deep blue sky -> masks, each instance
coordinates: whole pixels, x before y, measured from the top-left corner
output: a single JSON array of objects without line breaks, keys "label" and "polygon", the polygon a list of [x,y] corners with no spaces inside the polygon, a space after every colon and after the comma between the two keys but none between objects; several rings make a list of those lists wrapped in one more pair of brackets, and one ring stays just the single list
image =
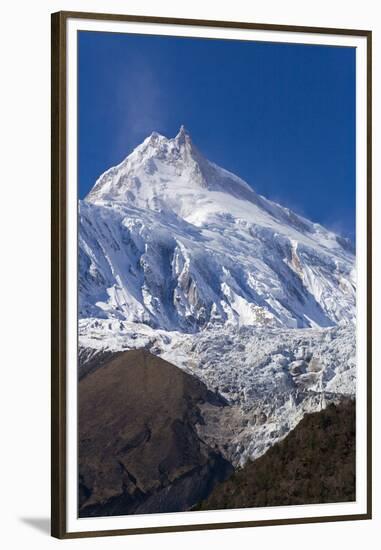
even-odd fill
[{"label": "deep blue sky", "polygon": [[124,158],[154,130],[170,137],[176,134],[181,124],[185,125],[199,149],[210,159],[245,179],[258,192],[340,233],[353,238],[355,233],[355,49],[334,47],[146,36],[80,31],[79,36],[79,196],[85,196],[101,173]]}]

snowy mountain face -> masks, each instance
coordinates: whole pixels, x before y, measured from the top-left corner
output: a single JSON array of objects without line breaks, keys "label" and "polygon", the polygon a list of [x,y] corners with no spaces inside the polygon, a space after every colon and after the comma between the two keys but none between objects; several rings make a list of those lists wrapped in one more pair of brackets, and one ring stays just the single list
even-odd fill
[{"label": "snowy mountain face", "polygon": [[101,175],[84,201],[79,203],[79,318],[84,319],[102,319],[147,325],[152,328],[190,333],[219,328],[240,327],[305,328],[355,324],[355,259],[350,244],[330,231],[259,195],[243,180],[204,158],[194,145],[183,126],[176,137],[171,140],[154,132],[120,164]]}]

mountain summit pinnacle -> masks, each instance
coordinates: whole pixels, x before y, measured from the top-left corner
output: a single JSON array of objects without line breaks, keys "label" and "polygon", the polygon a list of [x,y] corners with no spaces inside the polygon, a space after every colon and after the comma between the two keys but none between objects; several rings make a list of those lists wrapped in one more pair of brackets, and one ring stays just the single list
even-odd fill
[{"label": "mountain summit pinnacle", "polygon": [[188,131],[185,127],[184,125],[181,125],[178,133],[175,138],[176,141],[180,144],[182,144],[188,141],[189,142],[191,142],[191,137]]},{"label": "mountain summit pinnacle", "polygon": [[[139,145],[118,165],[111,168],[101,175],[87,196],[85,200],[89,202],[106,201],[118,201],[154,209],[167,207],[170,203],[175,211],[186,204],[188,209],[193,201],[197,204],[200,189],[223,192],[241,199],[253,202],[259,200],[254,191],[247,183],[237,176],[218,166],[204,157],[192,141],[189,131],[182,124],[176,136],[169,138],[154,131]],[[186,202],[183,195],[187,196]]]},{"label": "mountain summit pinnacle", "polygon": [[181,143],[185,142],[186,140],[190,142],[191,140],[191,136],[189,132],[182,123],[177,134],[174,138],[167,138],[163,135],[156,131],[153,131],[146,139],[143,143],[151,143],[166,142],[170,141],[174,142]]}]

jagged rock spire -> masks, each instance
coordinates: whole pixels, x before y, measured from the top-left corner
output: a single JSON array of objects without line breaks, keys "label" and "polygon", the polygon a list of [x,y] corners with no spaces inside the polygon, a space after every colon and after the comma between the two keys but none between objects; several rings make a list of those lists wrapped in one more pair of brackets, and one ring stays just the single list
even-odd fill
[{"label": "jagged rock spire", "polygon": [[181,144],[186,142],[187,141],[191,142],[191,137],[188,131],[183,124],[180,127],[179,131],[175,138],[178,143]]}]

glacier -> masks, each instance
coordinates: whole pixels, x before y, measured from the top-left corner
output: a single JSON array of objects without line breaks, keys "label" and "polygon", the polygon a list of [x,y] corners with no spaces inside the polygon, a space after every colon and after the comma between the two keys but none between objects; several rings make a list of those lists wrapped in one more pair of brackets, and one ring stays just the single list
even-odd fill
[{"label": "glacier", "polygon": [[79,320],[79,364],[84,365],[106,351],[116,352],[143,348],[179,367],[203,381],[209,389],[225,398],[229,406],[218,410],[217,416],[214,407],[203,407],[204,423],[199,426],[200,437],[211,446],[216,447],[232,464],[243,466],[246,461],[257,459],[275,443],[285,437],[307,413],[320,411],[331,403],[338,403],[344,398],[353,398],[356,390],[356,342],[352,326],[338,326],[329,328],[297,329],[244,326],[240,327],[210,328],[194,333],[158,330],[143,324],[91,318]]}]

